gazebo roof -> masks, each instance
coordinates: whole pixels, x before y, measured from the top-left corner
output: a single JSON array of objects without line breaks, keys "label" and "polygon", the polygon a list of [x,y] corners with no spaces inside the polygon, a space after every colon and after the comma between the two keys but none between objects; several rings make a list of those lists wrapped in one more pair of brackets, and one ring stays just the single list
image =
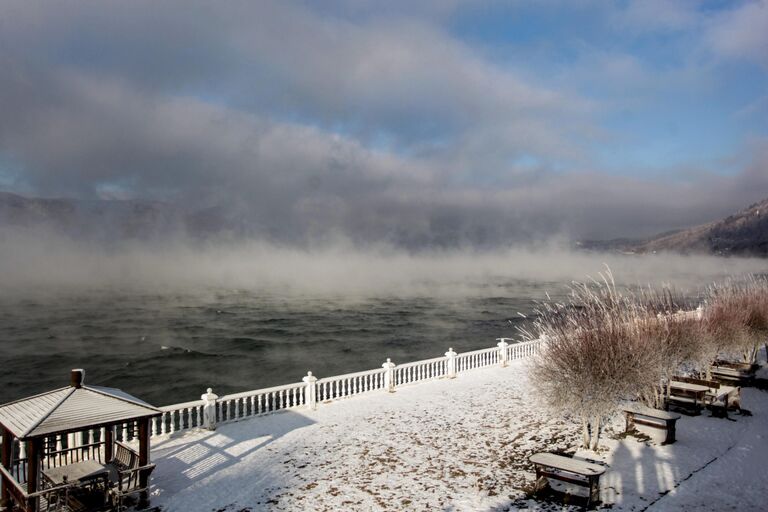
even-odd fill
[{"label": "gazebo roof", "polygon": [[118,389],[94,386],[84,386],[78,381],[72,385],[0,406],[0,423],[19,439],[24,439],[59,433],[82,430],[91,427],[104,426],[161,414],[160,410]]}]

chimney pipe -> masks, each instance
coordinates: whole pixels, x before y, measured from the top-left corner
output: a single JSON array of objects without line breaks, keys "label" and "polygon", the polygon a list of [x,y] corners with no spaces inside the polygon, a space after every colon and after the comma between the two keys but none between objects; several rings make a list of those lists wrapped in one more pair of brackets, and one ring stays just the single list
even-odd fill
[{"label": "chimney pipe", "polygon": [[72,387],[77,388],[81,388],[84,380],[85,369],[72,369],[71,374],[70,383]]}]

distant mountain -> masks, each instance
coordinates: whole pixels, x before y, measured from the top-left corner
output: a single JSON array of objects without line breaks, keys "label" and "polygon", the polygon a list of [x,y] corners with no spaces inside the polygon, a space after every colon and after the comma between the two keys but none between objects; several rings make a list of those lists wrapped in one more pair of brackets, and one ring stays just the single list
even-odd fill
[{"label": "distant mountain", "polygon": [[606,241],[586,241],[579,244],[581,248],[595,250],[612,250],[621,252],[638,253],[658,252],[703,253],[719,255],[735,255],[768,257],[768,198],[724,219],[686,229],[664,233],[645,240],[617,239]]}]

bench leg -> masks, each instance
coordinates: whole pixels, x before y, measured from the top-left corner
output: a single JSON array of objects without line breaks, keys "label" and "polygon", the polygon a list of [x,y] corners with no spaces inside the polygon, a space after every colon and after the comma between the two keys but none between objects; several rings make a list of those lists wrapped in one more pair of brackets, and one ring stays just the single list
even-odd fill
[{"label": "bench leg", "polygon": [[675,442],[676,438],[676,419],[667,423],[666,434],[664,444],[670,444]]},{"label": "bench leg", "polygon": [[541,469],[538,465],[536,468],[536,479],[534,487],[534,493],[538,493],[550,485],[547,477],[543,475]]},{"label": "bench leg", "polygon": [[599,477],[591,476],[589,478],[589,493],[586,504],[586,510],[589,510],[593,504],[599,503]]},{"label": "bench leg", "polygon": [[634,429],[634,416],[633,414],[629,412],[625,412],[625,432],[629,432]]}]

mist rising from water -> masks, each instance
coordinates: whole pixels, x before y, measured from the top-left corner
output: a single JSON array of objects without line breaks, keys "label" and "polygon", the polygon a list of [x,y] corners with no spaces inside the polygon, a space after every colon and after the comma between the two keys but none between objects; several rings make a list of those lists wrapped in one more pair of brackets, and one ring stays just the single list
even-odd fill
[{"label": "mist rising from water", "polygon": [[103,288],[137,289],[150,291],[173,290],[207,287],[287,293],[363,296],[395,294],[479,294],[491,292],[474,284],[517,279],[561,283],[595,276],[608,265],[621,283],[632,285],[656,285],[668,283],[689,292],[727,275],[768,271],[768,260],[674,255],[626,255],[572,251],[557,241],[536,247],[515,247],[490,251],[462,250],[437,250],[409,253],[389,247],[356,248],[345,242],[314,249],[297,249],[253,241],[202,245],[180,241],[153,245],[137,243],[106,246],[85,243],[51,233],[4,231],[0,233],[0,293],[21,293],[28,291],[84,290]]}]

